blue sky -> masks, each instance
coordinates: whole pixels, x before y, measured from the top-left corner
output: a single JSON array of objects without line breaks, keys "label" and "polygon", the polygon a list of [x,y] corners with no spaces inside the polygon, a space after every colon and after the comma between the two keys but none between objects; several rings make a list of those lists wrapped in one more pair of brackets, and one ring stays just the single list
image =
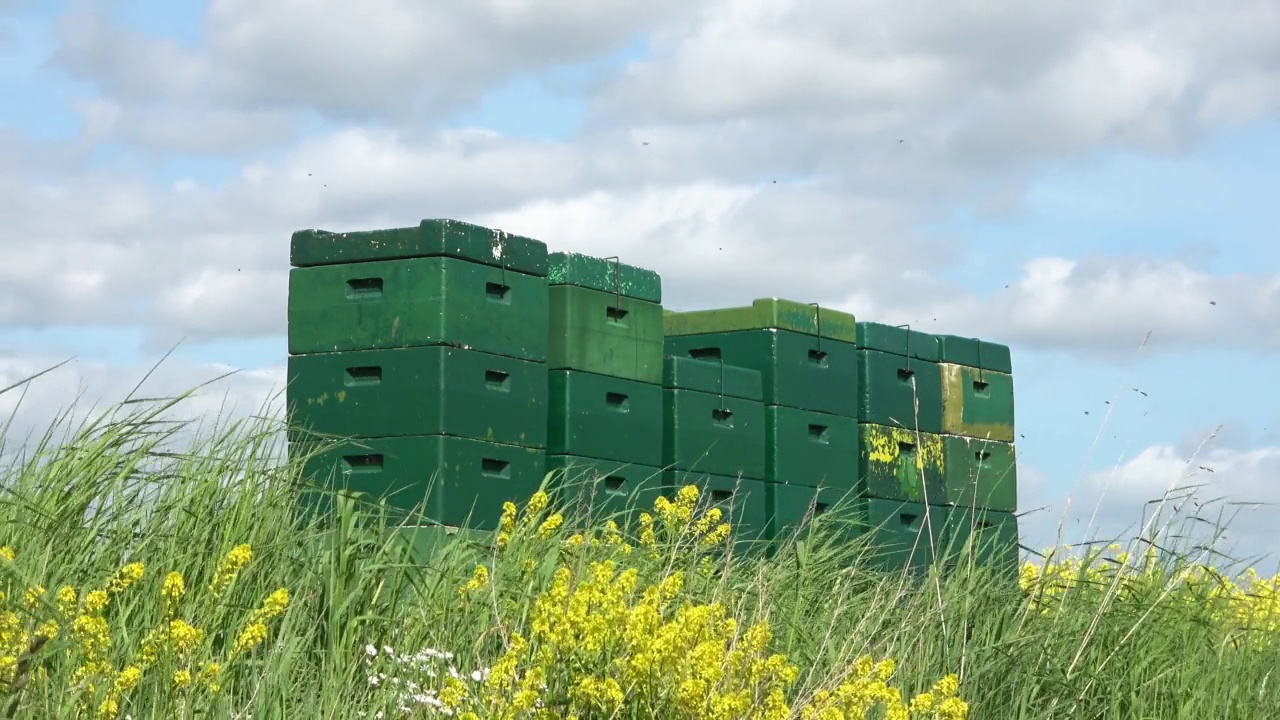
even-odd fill
[{"label": "blue sky", "polygon": [[[870,321],[939,316],[935,331],[975,332],[1014,348],[1020,462],[1049,485],[1023,495],[1056,503],[1082,474],[1126,466],[1131,483],[1116,500],[1115,523],[1158,485],[1134,459],[1156,447],[1187,455],[1193,439],[1225,423],[1216,461],[1241,473],[1214,488],[1240,500],[1280,499],[1270,481],[1280,469],[1280,405],[1266,399],[1280,341],[1280,297],[1267,307],[1267,284],[1280,277],[1279,210],[1272,199],[1280,182],[1280,69],[1248,32],[1231,44],[1167,34],[1167,44],[1142,45],[1162,19],[1135,16],[1132,27],[1108,25],[1103,11],[1078,10],[1080,42],[1110,43],[1136,64],[1105,69],[1117,87],[1089,80],[1096,55],[1030,58],[1024,78],[1003,77],[980,37],[946,43],[970,68],[951,83],[907,72],[898,89],[843,67],[815,65],[808,52],[822,43],[861,62],[856,35],[832,40],[840,3],[816,3],[779,25],[727,13],[723,2],[636,4],[535,17],[454,13],[450,3],[410,13],[424,34],[506,33],[491,52],[439,51],[367,37],[368,56],[351,58],[357,83],[343,87],[284,41],[330,31],[320,16],[285,23],[281,2],[225,3],[217,23],[202,4],[125,2],[27,3],[0,24],[0,136],[16,133],[26,153],[84,149],[53,164],[21,163],[0,177],[25,192],[14,213],[31,211],[0,237],[5,246],[96,248],[138,270],[127,279],[101,281],[93,311],[64,299],[79,285],[0,275],[0,287],[32,308],[0,315],[0,341],[14,365],[73,355],[114,370],[80,375],[91,391],[115,392],[112,372],[139,372],[159,357],[154,339],[192,338],[177,354],[191,379],[215,362],[249,370],[280,368],[285,352],[281,298],[289,229],[332,222],[360,228],[388,217],[407,224],[427,215],[503,219],[505,228],[601,255],[623,253],[663,274],[669,299],[703,305],[812,291]],[[149,122],[177,118],[197,136],[215,111],[231,121],[222,151],[160,143]],[[1001,167],[965,159],[963,140],[995,131],[982,117],[1019,118]],[[1018,286],[1028,266],[1046,257],[1080,261],[1079,271],[1060,287]],[[1184,271],[1218,305],[1186,309],[1153,287]],[[909,18],[887,14],[885,56],[919,57]],[[360,82],[401,79],[385,108],[351,115]],[[771,236],[849,264],[847,279],[827,279]],[[148,292],[153,305],[112,315],[113,281]],[[309,162],[335,187],[322,202],[288,178]],[[90,135],[80,108],[88,101],[123,119]],[[274,285],[234,306],[241,268]],[[699,246],[729,242],[735,258],[708,271]],[[1115,304],[1074,313],[1099,286],[1114,283]],[[891,162],[883,148],[901,134],[925,149]],[[449,134],[478,127],[496,134],[458,150]],[[767,200],[762,177],[778,177],[795,204]],[[157,57],[190,74],[191,89],[178,88]],[[1033,10],[1018,9],[1002,31],[1016,35]],[[136,191],[137,219],[110,194]],[[777,37],[758,59],[735,49]],[[233,325],[200,319],[212,301]],[[262,47],[229,29],[258,27]],[[161,51],[171,42],[182,48],[185,67]],[[694,280],[714,270],[717,295]],[[1252,24],[1243,5],[1228,15],[1246,28]],[[63,189],[57,201],[39,200],[42,186]],[[1268,521],[1258,520],[1243,535],[1262,538]],[[93,31],[60,34],[70,18]],[[1139,356],[1138,345],[1149,329],[1157,342]],[[816,82],[834,72],[854,73],[841,83]],[[237,316],[253,322],[247,338],[233,326]],[[985,184],[1006,189],[1010,197],[983,196]],[[235,391],[256,398],[265,388],[246,385]],[[283,117],[289,138],[267,129]],[[733,69],[759,61],[761,66],[740,76]]]}]

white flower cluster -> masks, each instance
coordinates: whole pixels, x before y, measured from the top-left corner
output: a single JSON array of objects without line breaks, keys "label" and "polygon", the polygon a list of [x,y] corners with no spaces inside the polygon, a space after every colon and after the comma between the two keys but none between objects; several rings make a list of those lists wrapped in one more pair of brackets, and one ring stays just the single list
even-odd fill
[{"label": "white flower cluster", "polygon": [[[371,686],[393,688],[393,699],[398,709],[407,716],[424,709],[446,716],[452,715],[451,711],[443,706],[437,696],[442,675],[481,684],[488,676],[489,669],[476,670],[464,675],[452,664],[454,654],[429,648],[421,650],[414,654],[399,654],[391,647],[385,646],[380,650],[372,645],[366,645],[363,658],[368,674],[368,681]],[[388,716],[380,710],[373,714],[358,712],[359,717],[371,717],[375,720],[382,720]]]}]

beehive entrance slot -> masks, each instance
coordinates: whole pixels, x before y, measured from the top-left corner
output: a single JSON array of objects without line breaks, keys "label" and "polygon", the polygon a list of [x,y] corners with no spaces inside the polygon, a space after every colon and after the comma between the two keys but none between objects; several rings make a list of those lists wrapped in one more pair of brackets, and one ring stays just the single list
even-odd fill
[{"label": "beehive entrance slot", "polygon": [[506,304],[510,302],[510,286],[500,283],[486,282],[486,298],[491,302],[496,302]]},{"label": "beehive entrance slot", "polygon": [[344,383],[349,386],[356,385],[362,385],[377,384],[381,382],[382,378],[382,368],[379,366],[365,366],[361,367],[351,367],[346,369]]},{"label": "beehive entrance slot", "polygon": [[347,471],[352,473],[373,472],[380,472],[383,468],[383,455],[379,454],[367,454],[363,455],[357,455],[345,456],[343,459],[347,467]]},{"label": "beehive entrance slot", "polygon": [[383,278],[359,278],[347,280],[347,298],[361,298],[380,297],[383,293]]},{"label": "beehive entrance slot", "polygon": [[492,477],[500,477],[504,478],[509,477],[510,471],[510,462],[485,457],[482,461],[482,474]]}]

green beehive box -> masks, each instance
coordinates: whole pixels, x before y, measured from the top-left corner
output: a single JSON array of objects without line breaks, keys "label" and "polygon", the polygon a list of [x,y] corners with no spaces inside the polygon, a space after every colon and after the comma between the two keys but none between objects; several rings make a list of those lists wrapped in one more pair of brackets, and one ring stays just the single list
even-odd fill
[{"label": "green beehive box", "polygon": [[969,508],[983,508],[994,511],[1013,512],[1017,509],[1017,477],[1015,444],[952,436],[943,438],[946,474],[944,497],[945,504]]},{"label": "green beehive box", "polygon": [[861,422],[912,429],[934,434],[942,433],[942,385],[941,366],[936,363],[875,350],[861,349],[857,351],[859,372],[859,392],[856,415]]},{"label": "green beehive box", "polygon": [[548,452],[552,455],[575,455],[657,467],[662,461],[663,437],[663,392],[661,386],[610,376],[570,370],[554,370],[549,373],[549,401],[544,410],[544,420],[548,425]]},{"label": "green beehive box", "polygon": [[1014,392],[1012,375],[944,362],[941,367],[943,398],[943,433],[1010,442],[1014,440],[1015,425],[1014,416]]},{"label": "green beehive box", "polygon": [[661,469],[657,467],[571,455],[547,455],[546,468],[550,474],[553,491],[558,501],[596,519],[613,518],[621,525],[641,512],[653,513],[655,500],[664,493],[665,481]]},{"label": "green beehive box", "polygon": [[687,485],[696,485],[699,490],[698,513],[715,506],[721,510],[721,522],[729,522],[732,541],[736,542],[755,543],[764,540],[768,524],[766,510],[765,485],[763,481],[682,470],[665,470],[664,475],[666,488],[664,493],[673,500],[681,488]]},{"label": "green beehive box", "polygon": [[953,568],[957,565],[971,561],[976,565],[989,567],[1000,577],[1013,583],[1018,577],[1020,548],[1017,517],[1010,512],[954,507],[948,510],[947,521],[940,539],[944,567]]},{"label": "green beehive box", "polygon": [[362,493],[370,503],[385,499],[389,508],[416,518],[420,512],[427,521],[444,525],[483,530],[497,529],[503,502],[510,501],[520,505],[541,488],[544,476],[545,454],[543,450],[442,435],[362,439],[347,441],[309,459],[302,473],[313,485]]},{"label": "green beehive box", "polygon": [[929,362],[941,362],[939,336],[901,327],[872,322],[857,322],[858,348],[877,351]]},{"label": "green beehive box", "polygon": [[297,355],[288,358],[287,405],[290,409],[290,425],[306,431],[346,437],[381,437],[423,435],[452,435],[536,448],[546,446],[547,369],[540,363],[477,351],[437,345],[411,348]]},{"label": "green beehive box", "polygon": [[945,497],[945,456],[942,436],[876,424],[864,423],[859,425],[859,466],[860,488],[870,497],[943,506]]},{"label": "green beehive box", "polygon": [[577,286],[559,285],[550,288],[549,368],[553,370],[568,369],[613,376],[657,385],[661,383],[663,350],[662,325],[662,309],[660,305]]},{"label": "green beehive box", "polygon": [[417,226],[354,232],[335,232],[316,229],[299,230],[291,238],[291,264],[296,267],[315,266],[442,256],[466,260],[537,276],[546,276],[548,272],[548,255],[546,245],[540,241],[456,220],[442,219],[425,219]]},{"label": "green beehive box", "polygon": [[943,534],[949,515],[945,507],[883,499],[865,499],[866,515],[869,534],[868,560],[872,567],[893,573],[905,571],[918,576],[933,564],[943,538]]},{"label": "green beehive box", "polygon": [[535,361],[547,360],[548,292],[545,278],[452,258],[435,257],[297,268],[290,271],[288,306],[289,353],[293,354],[410,347],[437,344],[453,344],[486,352]]},{"label": "green beehive box", "polygon": [[685,335],[665,338],[666,354],[743,367],[758,371],[762,374],[764,403],[829,413],[851,418],[856,416],[858,399],[858,379],[857,350],[854,344],[786,330],[759,329],[700,335]]},{"label": "green beehive box", "polygon": [[721,360],[705,360],[669,355],[664,358],[663,388],[669,389],[692,390],[760,402],[764,400],[762,375],[759,371],[726,363]]},{"label": "green beehive box", "polygon": [[762,480],[765,473],[765,410],[761,402],[689,390],[663,390],[664,435],[662,465],[666,467]]},{"label": "green beehive box", "polygon": [[663,467],[758,479],[764,479],[765,465],[764,451],[765,423],[760,372],[749,369],[680,357],[667,357],[664,362],[664,420]]},{"label": "green beehive box", "polygon": [[857,324],[853,315],[835,310],[778,298],[756,299],[750,307],[743,307],[682,312],[667,312],[664,317],[665,335],[669,337],[716,334],[752,330],[774,329],[783,330],[850,343],[857,342]]},{"label": "green beehive box", "polygon": [[967,338],[951,335],[937,335],[939,346],[939,362],[948,363],[1008,374],[1012,374],[1011,354],[1008,346],[972,338]]},{"label": "green beehive box", "polygon": [[766,437],[765,441],[766,481],[809,487],[831,487],[848,491],[857,489],[858,425],[855,419],[840,416],[779,406],[765,406]]},{"label": "green beehive box", "polygon": [[583,287],[660,305],[662,300],[660,276],[654,271],[619,262],[614,259],[598,258],[575,253],[555,252],[548,255],[548,281],[551,286],[568,285]]},{"label": "green beehive box", "polygon": [[[862,515],[863,504],[859,502],[861,496],[854,491],[832,488],[817,488],[766,482],[765,491],[768,526],[767,538],[779,543],[787,542],[798,534],[803,537],[809,529],[824,523],[837,538],[855,538],[862,532],[865,519]],[[832,520],[839,521],[840,525],[830,526]],[[831,512],[836,512],[838,518],[832,518]]]}]

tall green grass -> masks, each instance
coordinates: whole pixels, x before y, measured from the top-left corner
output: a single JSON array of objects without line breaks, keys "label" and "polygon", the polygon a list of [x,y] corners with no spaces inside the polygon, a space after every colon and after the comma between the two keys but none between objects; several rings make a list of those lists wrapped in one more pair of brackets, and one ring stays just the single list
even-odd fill
[{"label": "tall green grass", "polygon": [[[187,397],[125,403],[75,428],[56,427],[19,451],[10,446],[0,485],[0,544],[13,550],[14,560],[2,563],[6,619],[0,637],[13,672],[0,689],[0,717],[91,717],[114,697],[120,718],[217,717],[290,718],[432,717],[429,692],[441,690],[450,665],[463,676],[493,665],[562,566],[580,570],[603,558],[637,569],[643,585],[686,570],[682,601],[723,606],[744,628],[763,620],[771,628],[770,652],[783,654],[800,672],[786,694],[793,707],[847,680],[850,666],[863,654],[896,661],[892,683],[909,698],[955,672],[972,719],[1083,719],[1273,718],[1280,707],[1280,650],[1271,643],[1243,643],[1226,631],[1211,603],[1188,602],[1178,589],[1185,556],[1165,545],[1144,581],[1128,584],[1082,573],[1049,613],[1041,612],[1036,594],[975,567],[913,579],[866,570],[864,545],[836,542],[840,511],[825,515],[769,558],[729,545],[700,555],[666,543],[649,553],[625,527],[630,554],[607,542],[566,550],[575,534],[605,538],[603,527],[582,528],[574,517],[540,536],[536,524],[515,532],[503,552],[495,552],[492,534],[445,536],[395,530],[393,515],[346,498],[327,519],[298,516],[299,459],[286,460],[279,420],[263,416],[202,426],[169,420]],[[109,670],[95,681],[76,678],[85,658],[83,643],[65,623],[62,633],[42,644],[31,639],[39,623],[57,616],[56,590],[69,585],[83,597],[129,563],[142,563],[144,575],[100,613],[110,627]],[[134,686],[113,695],[112,685],[123,670],[138,663],[147,633],[180,616],[205,633],[190,659],[171,654],[146,667]],[[288,608],[267,621],[265,642],[233,658],[230,651],[266,598],[282,587],[288,590]],[[220,597],[209,592],[220,562],[240,544],[251,547],[252,558]],[[175,612],[166,607],[162,585],[170,572],[181,573],[187,592]],[[220,664],[216,694],[197,680],[207,660]],[[461,593],[479,565],[486,567],[486,583]],[[175,676],[190,667],[197,678],[186,690],[175,686]],[[651,717],[636,707],[606,717]],[[44,597],[28,606],[26,591],[43,587]],[[554,678],[546,685],[560,687],[574,678]]]}]

